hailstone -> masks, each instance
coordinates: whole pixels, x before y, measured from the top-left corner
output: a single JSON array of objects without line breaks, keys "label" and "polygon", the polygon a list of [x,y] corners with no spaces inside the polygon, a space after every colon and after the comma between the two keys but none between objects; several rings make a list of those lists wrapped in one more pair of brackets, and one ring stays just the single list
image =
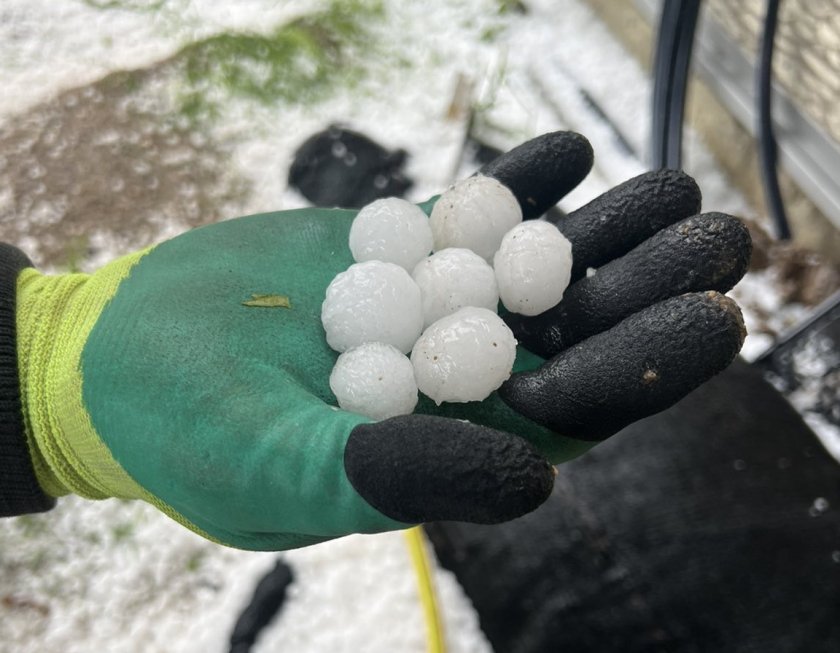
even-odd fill
[{"label": "hailstone", "polygon": [[474,306],[486,308],[495,312],[499,301],[497,285],[493,268],[481,257],[470,250],[459,248],[448,248],[439,251],[418,263],[411,275],[421,291],[425,327],[463,307]]},{"label": "hailstone", "polygon": [[499,316],[486,308],[466,307],[437,321],[425,330],[415,345],[411,355],[415,376],[419,390],[439,404],[444,401],[453,402],[482,401],[510,377],[516,354],[516,341],[511,331]]},{"label": "hailstone", "polygon": [[399,198],[385,198],[374,201],[362,208],[352,222],[349,237],[349,244],[354,260],[360,262],[371,260],[380,260],[397,264],[409,271],[432,250],[433,242],[429,220],[426,215],[418,206]]},{"label": "hailstone", "polygon": [[434,240],[434,251],[452,247],[470,249],[491,263],[505,233],[522,221],[522,212],[519,204],[512,192],[497,180],[480,174],[459,182],[443,193],[434,206],[429,220]]},{"label": "hailstone", "polygon": [[420,289],[405,270],[396,264],[379,261],[368,261],[355,264],[336,276],[326,290],[326,297],[322,305],[321,317],[329,347],[340,352],[367,342],[381,342],[395,346],[401,352],[408,353],[423,329],[422,303]]},{"label": "hailstone", "polygon": [[494,267],[501,300],[505,307],[512,312],[530,316],[537,315],[554,306],[560,301],[570,280],[572,261],[572,245],[553,224],[543,221],[530,221],[518,225],[505,234],[500,247],[494,258]]},{"label": "hailstone", "polygon": [[406,356],[391,345],[371,342],[347,350],[338,357],[329,379],[330,388],[335,395],[341,408],[377,420],[412,413],[418,401],[418,391],[414,376],[412,364]]}]

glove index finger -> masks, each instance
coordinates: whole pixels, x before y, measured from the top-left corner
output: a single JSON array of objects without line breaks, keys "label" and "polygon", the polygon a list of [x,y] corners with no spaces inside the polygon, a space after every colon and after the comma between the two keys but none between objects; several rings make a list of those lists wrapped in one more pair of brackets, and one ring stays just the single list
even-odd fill
[{"label": "glove index finger", "polygon": [[577,186],[590,172],[594,159],[592,147],[586,138],[576,132],[566,131],[557,131],[538,136],[508,151],[481,168],[480,173],[498,180],[513,192],[521,207],[525,219],[539,217]]},{"label": "glove index finger", "polygon": [[572,244],[574,258],[572,272],[572,281],[582,277],[590,267],[596,268],[625,254],[663,228],[700,212],[701,192],[695,181],[683,171],[663,169],[644,173],[620,184],[559,220],[556,225]]},{"label": "glove index finger", "polygon": [[555,475],[554,468],[525,440],[506,432],[455,419],[419,414],[413,414],[356,426],[351,433],[345,448],[344,462],[346,475],[357,492],[373,507],[391,519],[408,523],[444,520],[454,520],[485,524],[497,523],[518,517],[536,508],[550,496]]},{"label": "glove index finger", "polygon": [[[481,168],[477,173],[495,179],[511,190],[520,206],[524,219],[533,219],[542,215],[579,184],[588,174],[592,168],[594,157],[592,148],[587,139],[578,133],[569,131],[559,131],[540,135],[504,153]],[[418,205],[429,215],[439,195],[437,195]]]},{"label": "glove index finger", "polygon": [[499,394],[508,405],[536,423],[569,437],[593,441],[602,440],[635,421],[666,409],[730,364],[741,348],[746,332],[740,311],[734,301],[716,292],[689,293],[657,303],[630,316],[611,329],[593,336],[562,352],[535,370],[515,374],[499,388]]},{"label": "glove index finger", "polygon": [[686,293],[712,290],[724,293],[731,289],[747,271],[752,248],[749,232],[742,222],[731,216],[719,213],[708,213],[691,217],[663,229],[625,255],[602,266],[595,275],[582,278],[567,288],[560,303],[539,315],[531,317],[508,312],[504,319],[522,345],[541,356],[548,358],[596,334],[607,330],[631,315],[657,302]]}]

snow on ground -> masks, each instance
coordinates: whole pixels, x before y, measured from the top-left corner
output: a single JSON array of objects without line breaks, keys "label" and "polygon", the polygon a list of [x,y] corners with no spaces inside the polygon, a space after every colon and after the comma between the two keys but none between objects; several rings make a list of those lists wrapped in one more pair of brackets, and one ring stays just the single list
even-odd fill
[{"label": "snow on ground", "polygon": [[[0,611],[2,627],[0,651],[13,653],[152,652],[225,651],[232,627],[260,577],[273,567],[276,554],[238,551],[210,543],[168,519],[146,504],[111,500],[96,503],[68,497],[50,514],[3,520],[0,531]],[[296,575],[283,613],[254,648],[255,652],[282,651],[379,652],[425,651],[425,628],[410,560],[402,532],[372,536],[355,536],[282,554]],[[484,653],[490,650],[467,598],[449,571],[437,570],[435,578],[450,651],[465,653]]]},{"label": "snow on ground", "polygon": [[[0,97],[0,117],[20,112],[60,91],[88,84],[115,70],[141,67],[165,58],[190,41],[219,32],[234,29],[261,32],[312,9],[316,3],[305,0],[239,0],[235,3],[222,3],[211,0],[80,0],[3,0],[0,10],[0,53],[4,90]],[[115,8],[104,10],[96,8],[109,5]]]},{"label": "snow on ground", "polygon": [[[458,78],[470,80],[476,90],[479,126],[486,137],[505,148],[544,131],[566,128],[583,132],[597,151],[594,174],[561,204],[570,210],[645,168],[638,155],[646,150],[650,81],[581,0],[531,0],[529,14],[497,13],[498,4],[489,0],[387,2],[383,18],[372,26],[377,55],[365,62],[366,76],[311,104],[267,104],[232,97],[203,136],[230,145],[230,168],[249,181],[250,191],[237,208],[242,213],[301,206],[304,201],[284,184],[293,151],[306,136],[337,120],[371,135],[388,148],[405,147],[411,154],[408,172],[417,181],[411,199],[423,199],[447,186],[456,168],[464,129],[464,119],[446,117]],[[0,521],[0,651],[28,652],[119,651],[223,652],[234,621],[260,576],[273,566],[275,555],[230,550],[202,540],[143,504],[118,501],[90,502],[66,497],[52,513]],[[124,0],[122,9],[96,10],[97,0],[4,0],[0,9],[0,127],[60,91],[88,84],[115,70],[141,68],[171,56],[191,40],[231,30],[267,31],[324,3],[245,0],[236,3],[172,0],[154,11],[155,0]],[[297,576],[284,611],[259,641],[256,650],[402,652],[426,650],[422,613],[401,534],[349,538],[283,554]],[[450,574],[438,569],[436,573],[450,652],[489,652],[468,600]],[[700,141],[688,135],[688,168],[704,190],[705,208],[745,215],[751,213],[742,197],[731,189]],[[769,275],[750,275],[735,292],[752,322],[751,305],[769,307],[793,322],[805,309],[783,307]],[[134,247],[130,237],[96,236],[95,256],[79,263],[88,270]],[[159,224],[158,239],[174,236],[187,224],[174,219]],[[595,101],[630,146],[629,150],[590,105]],[[744,351],[753,356],[769,343],[749,336]]]}]

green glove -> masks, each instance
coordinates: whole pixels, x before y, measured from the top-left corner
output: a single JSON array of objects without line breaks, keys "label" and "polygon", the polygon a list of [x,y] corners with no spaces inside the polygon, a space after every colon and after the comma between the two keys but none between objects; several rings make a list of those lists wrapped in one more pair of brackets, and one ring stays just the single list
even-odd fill
[{"label": "green glove", "polygon": [[[611,323],[569,334],[562,316],[522,321],[513,328],[550,362],[521,348],[514,377],[483,403],[437,407],[423,400],[416,414],[373,423],[361,416],[337,409],[327,381],[337,355],[326,345],[319,311],[329,282],[352,263],[347,240],[353,211],[306,209],[237,219],[200,228],[144,251],[121,258],[92,275],[45,276],[30,268],[20,273],[17,284],[18,350],[25,426],[36,475],[47,494],[144,499],[193,531],[217,542],[246,549],[279,551],[357,532],[381,532],[432,519],[456,519],[489,523],[511,518],[536,508],[551,492],[555,463],[576,456],[630,421],[668,406],[732,361],[743,338],[736,307],[718,294],[680,294],[698,290],[724,290],[743,273],[750,246],[738,225],[715,233],[696,258],[706,261],[713,250],[718,266],[696,275],[663,274],[661,285],[629,298],[598,300],[600,290],[583,292],[569,309],[577,324],[581,306],[606,300]],[[616,259],[622,280],[663,265],[655,241],[699,208],[696,187],[686,176],[671,172],[672,184],[659,174],[629,183],[565,219],[574,246]],[[587,173],[592,160],[588,143],[576,134],[556,133],[537,139],[504,156],[484,171],[511,187],[530,218],[552,205]],[[579,226],[611,213],[619,220],[641,223],[616,241],[615,229],[581,230]],[[256,293],[288,296],[289,308],[263,308],[244,305]],[[666,380],[658,384],[644,379],[645,370]]]}]

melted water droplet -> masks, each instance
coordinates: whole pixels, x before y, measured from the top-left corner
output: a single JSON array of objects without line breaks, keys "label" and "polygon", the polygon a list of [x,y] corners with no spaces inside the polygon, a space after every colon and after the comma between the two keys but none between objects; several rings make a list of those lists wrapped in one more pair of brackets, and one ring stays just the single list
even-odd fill
[{"label": "melted water droplet", "polygon": [[815,517],[820,515],[824,513],[829,509],[830,505],[827,499],[821,497],[817,497],[814,501],[808,512],[810,516]]},{"label": "melted water droplet", "polygon": [[37,163],[28,168],[27,175],[30,179],[34,180],[42,178],[46,172],[45,168]]},{"label": "melted water droplet", "polygon": [[147,162],[143,160],[137,160],[132,163],[132,168],[135,173],[139,175],[145,175],[151,172],[152,166]]},{"label": "melted water droplet", "polygon": [[746,467],[746,463],[744,460],[740,459],[736,459],[733,463],[733,468],[737,471],[742,471],[747,468]]}]

